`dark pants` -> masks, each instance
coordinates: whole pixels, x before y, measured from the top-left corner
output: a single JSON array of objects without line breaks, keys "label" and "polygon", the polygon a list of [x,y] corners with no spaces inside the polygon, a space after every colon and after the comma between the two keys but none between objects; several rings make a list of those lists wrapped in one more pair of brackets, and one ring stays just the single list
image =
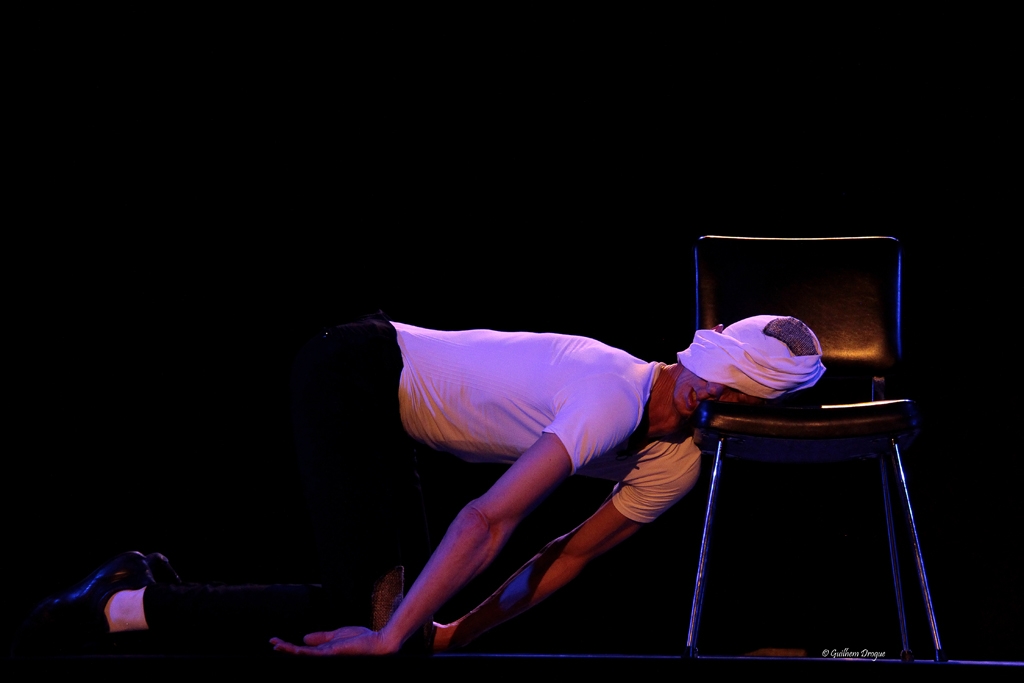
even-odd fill
[{"label": "dark pants", "polygon": [[407,584],[414,580],[430,555],[430,544],[415,458],[415,444],[402,429],[399,412],[398,390],[402,361],[395,330],[382,312],[327,329],[307,342],[295,359],[291,382],[292,415],[297,455],[318,549],[322,585],[233,586],[157,584],[146,591],[146,612],[152,631],[238,628],[269,636],[290,630],[300,633],[369,623],[373,582],[398,565],[404,566]]}]

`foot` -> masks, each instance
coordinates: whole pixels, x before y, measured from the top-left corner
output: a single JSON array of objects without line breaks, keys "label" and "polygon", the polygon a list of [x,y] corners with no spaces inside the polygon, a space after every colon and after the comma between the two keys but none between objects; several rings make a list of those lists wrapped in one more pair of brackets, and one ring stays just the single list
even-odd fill
[{"label": "foot", "polygon": [[164,555],[156,553],[146,556],[133,551],[119,554],[95,570],[81,581],[68,589],[50,596],[36,607],[17,631],[11,651],[12,656],[51,656],[84,654],[92,652],[108,637],[109,631],[104,609],[111,596],[118,591],[143,588],[157,582],[156,573],[162,580],[181,583]]}]

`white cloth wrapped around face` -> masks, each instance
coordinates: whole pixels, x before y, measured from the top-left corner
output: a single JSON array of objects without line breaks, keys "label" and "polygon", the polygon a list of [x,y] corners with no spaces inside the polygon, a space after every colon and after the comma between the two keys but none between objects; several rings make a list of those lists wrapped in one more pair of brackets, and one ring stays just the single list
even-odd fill
[{"label": "white cloth wrapped around face", "polygon": [[820,343],[810,328],[795,318],[771,315],[761,315],[744,319],[730,325],[721,332],[698,329],[690,346],[677,354],[678,361],[689,370],[705,380],[725,385],[749,395],[772,400],[787,393],[813,386],[825,372]]}]

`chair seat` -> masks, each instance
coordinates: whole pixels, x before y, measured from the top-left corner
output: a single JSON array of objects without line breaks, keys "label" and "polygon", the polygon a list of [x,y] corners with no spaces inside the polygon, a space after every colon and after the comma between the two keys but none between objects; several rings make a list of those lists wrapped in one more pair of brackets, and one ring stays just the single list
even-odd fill
[{"label": "chair seat", "polygon": [[780,463],[824,463],[884,456],[890,452],[893,439],[903,449],[907,448],[920,430],[920,415],[914,400],[901,399],[871,402],[811,407],[781,407],[705,401],[698,408],[691,421],[695,429],[694,443],[705,453],[716,453],[720,438],[728,439],[723,455],[731,458]]}]

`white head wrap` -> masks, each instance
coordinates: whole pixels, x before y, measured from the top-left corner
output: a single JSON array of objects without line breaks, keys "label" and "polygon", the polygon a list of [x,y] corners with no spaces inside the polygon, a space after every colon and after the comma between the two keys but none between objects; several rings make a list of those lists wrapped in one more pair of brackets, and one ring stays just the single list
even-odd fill
[{"label": "white head wrap", "polygon": [[[781,316],[762,315],[743,319],[727,327],[720,333],[710,330],[697,330],[691,346],[677,354],[678,362],[704,380],[725,385],[749,395],[769,399],[776,398],[786,393],[813,386],[826,370],[821,361],[821,345],[814,333],[801,322]],[[773,332],[778,323],[794,322],[809,333],[814,347],[800,350],[808,355],[796,355],[787,343],[765,332]],[[768,328],[774,321],[778,321],[774,327]]]}]

